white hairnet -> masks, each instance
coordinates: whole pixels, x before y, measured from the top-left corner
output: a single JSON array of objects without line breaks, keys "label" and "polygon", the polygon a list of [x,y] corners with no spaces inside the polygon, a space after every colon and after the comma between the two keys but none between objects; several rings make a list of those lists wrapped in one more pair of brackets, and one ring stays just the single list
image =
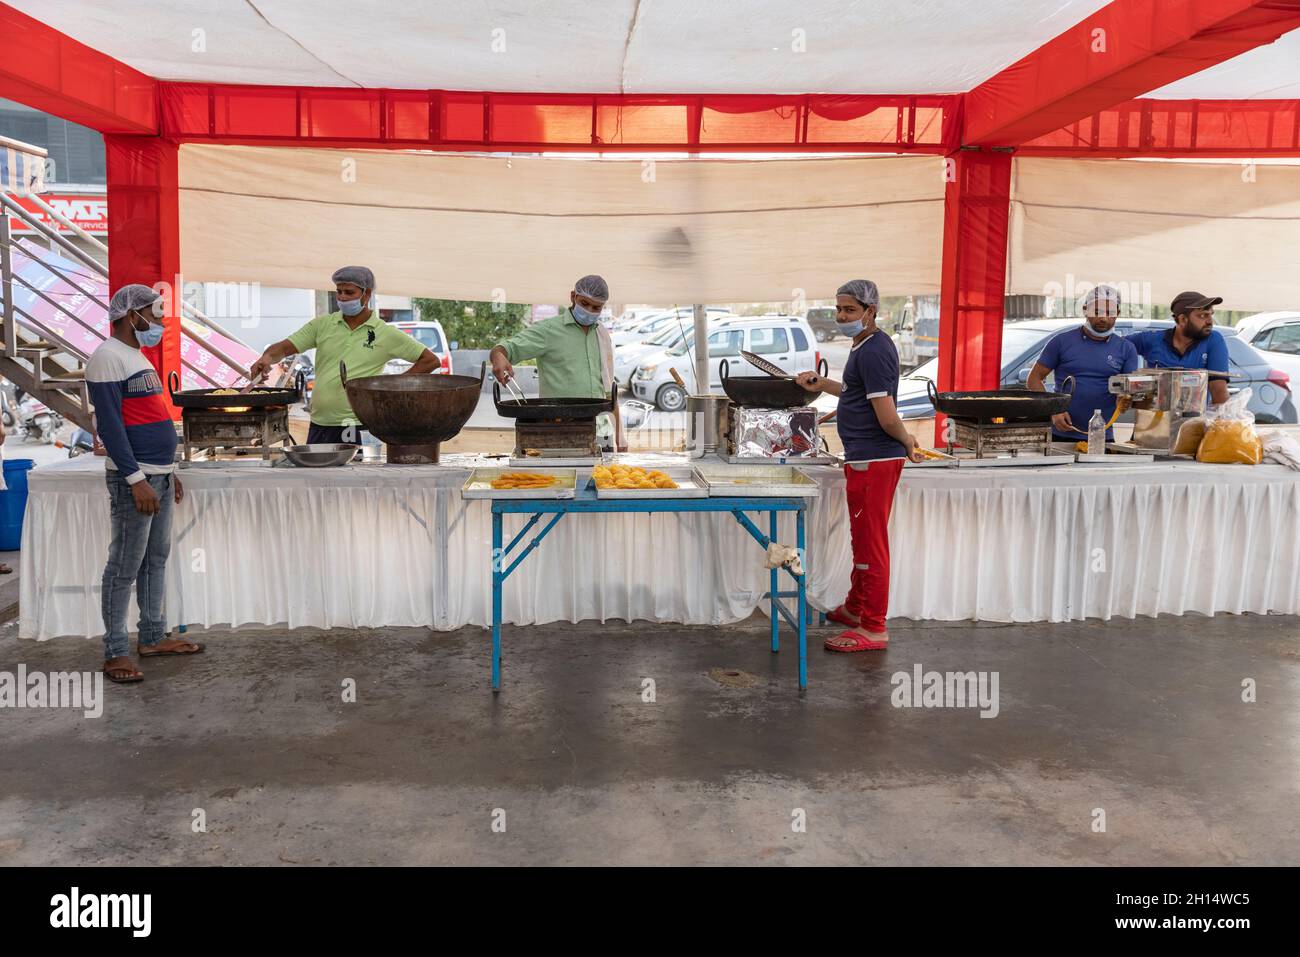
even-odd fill
[{"label": "white hairnet", "polygon": [[836,295],[848,295],[853,297],[864,307],[879,306],[879,294],[877,286],[873,281],[864,279],[855,279],[847,282],[837,289]]},{"label": "white hairnet", "polygon": [[1082,308],[1084,316],[1089,318],[1118,316],[1121,299],[1119,291],[1113,287],[1105,285],[1098,285],[1091,288],[1085,295]]},{"label": "white hairnet", "polygon": [[373,271],[367,267],[361,266],[344,266],[335,271],[330,280],[337,285],[344,282],[356,285],[364,290],[373,290],[375,286],[375,277]]},{"label": "white hairnet", "polygon": [[592,274],[583,277],[575,283],[574,291],[580,295],[586,296],[594,300],[605,302],[609,300],[609,291],[607,283],[601,276]]},{"label": "white hairnet", "polygon": [[130,284],[120,288],[113,293],[109,306],[109,316],[110,322],[116,321],[136,310],[152,310],[153,304],[161,299],[161,295],[151,287],[140,284]]}]

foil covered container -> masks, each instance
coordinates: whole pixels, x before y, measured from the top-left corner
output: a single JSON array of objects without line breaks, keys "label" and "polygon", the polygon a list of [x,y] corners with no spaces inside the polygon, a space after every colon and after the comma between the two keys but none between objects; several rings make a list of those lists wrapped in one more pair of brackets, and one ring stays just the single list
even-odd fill
[{"label": "foil covered container", "polygon": [[747,457],[815,457],[819,454],[818,415],[817,410],[809,406],[781,409],[768,409],[744,407],[733,407],[731,428],[728,446],[730,454]]}]

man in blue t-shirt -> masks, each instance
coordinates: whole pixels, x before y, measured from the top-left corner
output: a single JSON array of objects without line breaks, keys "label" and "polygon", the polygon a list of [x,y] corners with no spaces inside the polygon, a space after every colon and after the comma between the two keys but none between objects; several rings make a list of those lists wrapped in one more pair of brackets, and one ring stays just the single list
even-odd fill
[{"label": "man in blue t-shirt", "polygon": [[[1116,408],[1117,396],[1108,391],[1108,380],[1113,375],[1130,372],[1138,367],[1140,357],[1131,340],[1113,332],[1120,305],[1120,296],[1115,288],[1103,285],[1090,288],[1083,303],[1084,325],[1054,335],[1045,346],[1030,373],[1027,384],[1031,390],[1046,391],[1045,377],[1054,373],[1055,391],[1060,392],[1067,377],[1073,377],[1073,396],[1067,411],[1053,416],[1053,437],[1060,440],[1079,441],[1085,437],[1091,416],[1099,409],[1105,421],[1109,421]],[[1106,441],[1113,441],[1113,429],[1107,428]]]},{"label": "man in blue t-shirt", "polygon": [[[1228,383],[1229,359],[1227,344],[1222,334],[1213,329],[1213,307],[1222,303],[1222,297],[1211,297],[1189,290],[1175,297],[1170,308],[1175,324],[1172,329],[1141,332],[1128,337],[1144,360],[1146,367],[1204,369],[1211,372],[1209,379],[1209,399],[1215,405],[1223,404],[1229,397]],[[1216,376],[1215,372],[1226,374]]]}]

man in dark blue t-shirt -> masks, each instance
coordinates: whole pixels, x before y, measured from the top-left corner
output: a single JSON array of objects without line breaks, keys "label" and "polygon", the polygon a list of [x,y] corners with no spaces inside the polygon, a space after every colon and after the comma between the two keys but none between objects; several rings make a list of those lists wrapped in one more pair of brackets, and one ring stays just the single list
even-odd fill
[{"label": "man in dark blue t-shirt", "polygon": [[1209,370],[1209,399],[1213,404],[1220,405],[1229,399],[1228,377],[1213,374],[1230,372],[1227,344],[1222,334],[1213,329],[1213,307],[1224,301],[1219,297],[1209,297],[1190,290],[1175,297],[1169,308],[1176,324],[1172,329],[1149,331],[1135,334],[1128,337],[1144,360],[1147,367],[1201,369]]},{"label": "man in dark blue t-shirt", "polygon": [[837,290],[836,318],[838,331],[853,339],[842,383],[806,371],[795,378],[809,392],[824,392],[838,396],[837,423],[845,454],[846,497],[849,511],[853,561],[850,590],[843,604],[827,614],[827,618],[850,629],[824,642],[827,650],[839,652],[877,651],[888,646],[886,623],[889,589],[889,554],[888,521],[903,465],[908,458],[923,459],[897,412],[895,403],[899,380],[899,359],[893,342],[875,323],[880,296],[873,281],[852,279]]},{"label": "man in dark blue t-shirt", "polygon": [[[1089,422],[1095,411],[1100,410],[1104,420],[1109,421],[1116,408],[1117,396],[1109,392],[1108,384],[1110,376],[1135,370],[1139,364],[1138,352],[1130,340],[1113,332],[1120,305],[1120,294],[1113,287],[1101,285],[1089,290],[1083,303],[1084,325],[1054,335],[1045,346],[1030,373],[1027,384],[1030,390],[1046,391],[1045,378],[1050,373],[1054,375],[1056,392],[1060,392],[1067,377],[1073,377],[1073,396],[1067,411],[1053,416],[1053,438],[1078,442],[1086,436]],[[1113,431],[1108,427],[1105,440],[1113,442]]]}]

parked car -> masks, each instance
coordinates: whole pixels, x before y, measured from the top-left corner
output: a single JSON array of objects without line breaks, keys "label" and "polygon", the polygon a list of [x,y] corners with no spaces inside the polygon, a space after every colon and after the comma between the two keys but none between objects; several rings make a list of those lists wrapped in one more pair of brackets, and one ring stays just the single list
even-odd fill
[{"label": "parked car", "polygon": [[[681,323],[671,323],[665,326],[661,332],[646,342],[627,343],[615,346],[614,378],[620,388],[630,388],[632,377],[641,361],[647,356],[675,347],[685,339],[693,339],[693,318],[689,321],[683,318]],[[723,316],[711,316],[707,320],[712,324],[722,319],[736,318],[729,315]]]},{"label": "parked car", "polygon": [[1273,311],[1251,315],[1240,320],[1234,327],[1243,340],[1259,348],[1255,343],[1255,339],[1266,331],[1280,325],[1290,322],[1300,322],[1300,312],[1292,311]]},{"label": "parked car", "polygon": [[[1230,394],[1248,386],[1253,390],[1249,407],[1260,423],[1295,423],[1300,420],[1292,395],[1288,374],[1271,366],[1266,357],[1241,339],[1232,327],[1218,328],[1224,336],[1229,349],[1230,371],[1239,375],[1230,382]],[[1081,324],[1078,318],[1018,322],[1003,326],[1001,388],[1023,388],[1035,361],[1052,335]],[[938,363],[937,358],[922,365],[901,381],[898,396],[898,412],[903,419],[932,417],[934,413],[926,384],[927,380],[937,381]],[[1166,329],[1172,327],[1172,322],[1135,319],[1118,319],[1116,329],[1122,336],[1150,329]],[[1133,420],[1130,412],[1119,418],[1121,422]]]},{"label": "parked car", "polygon": [[1286,373],[1295,381],[1300,381],[1300,312],[1274,312],[1248,317],[1235,327],[1239,336],[1257,350],[1275,367]]},{"label": "parked car", "polygon": [[659,308],[638,308],[625,310],[621,315],[611,320],[609,326],[612,331],[621,331],[639,323],[653,316],[661,314],[667,311]]},{"label": "parked car", "polygon": [[900,367],[905,370],[916,367],[938,355],[939,314],[937,297],[927,296],[908,301],[898,317],[893,337],[899,354]]},{"label": "parked car", "polygon": [[[711,392],[721,393],[721,365],[726,361],[729,375],[758,375],[740,354],[742,350],[760,355],[791,373],[817,370],[821,361],[812,331],[803,317],[774,315],[757,317],[733,317],[717,320],[710,324],[708,347]],[[632,378],[632,392],[636,399],[654,404],[663,411],[677,411],[685,407],[688,392],[677,385],[669,370],[674,367],[682,377],[690,394],[697,391],[691,352],[694,335],[688,331],[686,340],[669,349],[644,357]]]},{"label": "parked car", "polygon": [[[452,374],[451,350],[441,324],[436,321],[395,322],[393,326],[411,336],[437,355],[440,360],[440,367],[433,370],[435,374]],[[413,364],[396,358],[385,364],[385,374],[398,374],[409,368]]]},{"label": "parked car", "polygon": [[[680,307],[674,310],[668,310],[646,318],[624,329],[612,332],[611,340],[615,347],[628,343],[647,341],[661,333],[664,329],[677,326],[679,322],[688,326],[693,323],[694,307]],[[722,307],[707,307],[706,314],[710,316],[722,316],[729,315],[729,311]]]},{"label": "parked car", "polygon": [[830,341],[840,334],[836,324],[836,310],[832,307],[809,308],[805,315],[805,319],[818,342]]}]

